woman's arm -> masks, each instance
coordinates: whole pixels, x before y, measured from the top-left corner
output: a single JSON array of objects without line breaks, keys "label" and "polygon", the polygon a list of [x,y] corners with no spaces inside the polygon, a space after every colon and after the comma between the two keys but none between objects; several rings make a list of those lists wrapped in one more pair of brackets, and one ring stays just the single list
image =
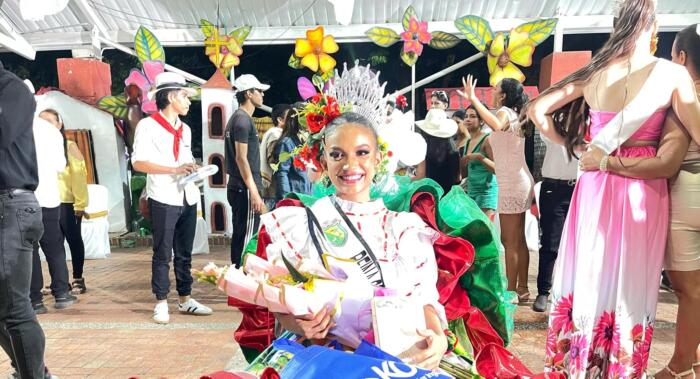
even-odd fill
[{"label": "woman's arm", "polygon": [[470,102],[475,108],[481,119],[493,130],[500,130],[507,129],[510,125],[506,112],[499,112],[495,115],[482,103],[476,95],[475,91],[477,80],[472,77],[472,75],[468,75],[466,79],[463,76],[462,80],[464,88],[464,91],[458,91],[459,94]]},{"label": "woman's arm", "polygon": [[[669,112],[665,122],[662,137],[655,157],[608,157],[607,170],[619,175],[642,179],[665,178],[671,177],[677,173],[682,163],[689,146],[690,139],[674,113]],[[592,148],[581,156],[580,162],[581,168],[585,171],[592,171],[599,170],[601,161],[605,155],[603,151],[593,146]]]},{"label": "woman's arm", "polygon": [[[279,163],[277,170],[274,174],[276,179],[276,199],[278,200],[283,199],[285,195],[291,192],[291,185],[289,181],[289,172],[292,168],[293,157],[291,158]],[[275,153],[278,157],[285,152],[290,153],[294,148],[287,138],[284,140],[279,142],[279,147],[275,147]]]},{"label": "woman's arm", "polygon": [[676,87],[672,96],[672,107],[680,122],[686,129],[696,144],[700,145],[700,104],[693,80],[685,68],[678,68],[678,78],[675,79]]},{"label": "woman's arm", "polygon": [[469,155],[478,155],[475,159],[478,159],[481,164],[486,167],[487,170],[492,173],[495,173],[495,163],[493,160],[493,153],[492,149],[490,145],[490,135],[484,142],[482,149],[484,154],[479,153],[471,154]]},{"label": "woman's arm", "polygon": [[527,116],[534,124],[540,130],[541,134],[553,142],[563,145],[565,144],[564,138],[555,130],[552,116],[553,112],[581,96],[583,96],[583,85],[579,83],[570,83],[563,87],[543,96],[539,96],[531,103],[527,112]]}]

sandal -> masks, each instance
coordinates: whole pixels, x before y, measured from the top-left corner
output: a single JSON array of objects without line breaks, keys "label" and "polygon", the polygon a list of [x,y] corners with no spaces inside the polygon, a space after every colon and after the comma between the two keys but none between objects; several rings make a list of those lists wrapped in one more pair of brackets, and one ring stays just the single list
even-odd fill
[{"label": "sandal", "polygon": [[695,362],[697,363],[692,364],[690,369],[687,370],[682,372],[677,373],[671,369],[667,364],[664,368],[664,369],[673,376],[674,379],[681,379],[687,376],[692,374],[692,379],[696,379],[695,371],[695,367],[700,366],[700,362]]},{"label": "sandal", "polygon": [[517,296],[518,300],[518,303],[521,304],[528,302],[530,299],[530,293],[528,287],[519,287],[516,291]]},{"label": "sandal", "polygon": [[83,294],[87,291],[84,278],[79,278],[77,279],[73,279],[75,280],[71,283],[72,291],[71,289],[72,294]]}]

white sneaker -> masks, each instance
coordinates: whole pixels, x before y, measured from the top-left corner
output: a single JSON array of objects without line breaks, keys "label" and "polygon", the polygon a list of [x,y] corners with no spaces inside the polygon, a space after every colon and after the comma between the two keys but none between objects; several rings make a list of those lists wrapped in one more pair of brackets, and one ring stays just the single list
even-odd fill
[{"label": "white sneaker", "polygon": [[212,315],[212,310],[208,307],[203,305],[197,301],[191,298],[184,303],[178,303],[178,308],[180,313],[196,315]]},{"label": "white sneaker", "polygon": [[169,321],[169,313],[168,306],[167,302],[159,302],[155,305],[153,319],[157,324],[167,324]]}]

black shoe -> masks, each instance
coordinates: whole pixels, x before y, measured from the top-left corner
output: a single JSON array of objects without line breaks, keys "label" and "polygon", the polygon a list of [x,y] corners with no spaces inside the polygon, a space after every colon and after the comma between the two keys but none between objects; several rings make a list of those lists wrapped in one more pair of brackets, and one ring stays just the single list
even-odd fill
[{"label": "black shoe", "polygon": [[84,278],[77,278],[71,283],[71,287],[72,287],[71,293],[75,295],[79,294],[83,294],[87,291]]},{"label": "black shoe", "polygon": [[660,288],[665,290],[669,292],[673,292],[672,284],[671,283],[665,271],[662,271],[662,276],[660,286]]},{"label": "black shoe", "polygon": [[43,303],[44,302],[39,302],[41,303],[32,304],[32,307],[36,315],[37,314],[44,314],[48,313],[48,309],[46,307]]},{"label": "black shoe", "polygon": [[77,297],[68,293],[65,294],[60,296],[56,296],[55,299],[55,303],[54,307],[57,309],[64,309],[69,307],[77,301]]},{"label": "black shoe", "polygon": [[546,295],[538,295],[532,306],[532,309],[537,312],[544,312],[546,309],[548,301],[548,296]]}]

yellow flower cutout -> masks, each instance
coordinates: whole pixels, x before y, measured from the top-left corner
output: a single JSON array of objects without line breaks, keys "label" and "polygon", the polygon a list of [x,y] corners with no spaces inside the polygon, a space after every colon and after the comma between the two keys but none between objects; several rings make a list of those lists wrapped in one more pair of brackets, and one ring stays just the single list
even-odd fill
[{"label": "yellow flower cutout", "polygon": [[334,69],[336,65],[336,61],[329,54],[337,52],[339,48],[332,35],[328,35],[324,36],[324,30],[321,25],[315,29],[306,32],[306,39],[297,39],[295,46],[295,55],[301,59],[301,65],[306,67],[315,72],[321,71],[323,73],[327,73]]},{"label": "yellow flower cutout", "polygon": [[212,63],[218,68],[221,68],[227,70],[234,66],[238,65],[240,62],[239,56],[243,53],[242,49],[234,38],[226,35],[220,36],[217,31],[213,36],[206,39],[204,43],[205,45],[205,55],[207,55]]},{"label": "yellow flower cutout", "polygon": [[526,67],[532,65],[532,55],[536,46],[530,42],[529,33],[525,32],[520,32],[513,30],[508,35],[507,42],[505,33],[498,32],[489,47],[487,57],[487,63],[490,76],[490,84],[495,87],[503,78],[513,78],[523,83],[525,76],[515,64]]}]

